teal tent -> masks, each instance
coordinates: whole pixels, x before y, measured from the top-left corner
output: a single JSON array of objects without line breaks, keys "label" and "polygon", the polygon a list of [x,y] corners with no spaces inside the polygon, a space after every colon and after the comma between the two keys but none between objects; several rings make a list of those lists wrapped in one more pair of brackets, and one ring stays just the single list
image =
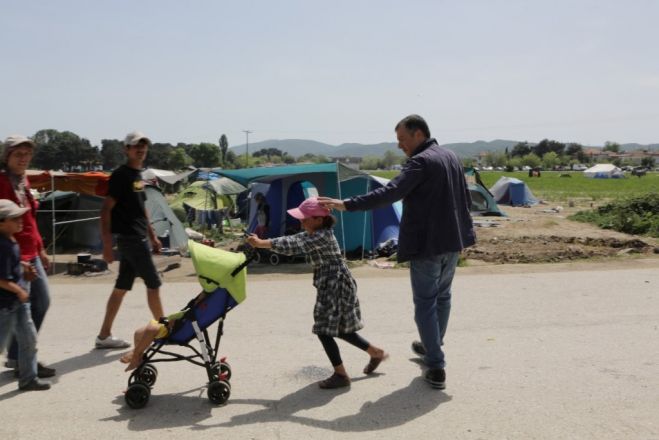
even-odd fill
[{"label": "teal tent", "polygon": [[464,170],[466,180],[471,199],[470,212],[472,216],[507,216],[499,208],[492,193],[487,189],[483,183],[477,170],[467,166]]},{"label": "teal tent", "polygon": [[[268,232],[270,237],[281,236],[299,224],[285,212],[301,203],[305,198],[315,194],[341,199],[366,193],[387,183],[379,179],[339,163],[325,163],[269,167],[250,168],[234,170],[214,169],[213,172],[231,179],[245,186],[258,184],[258,192],[263,192],[270,207],[270,227]],[[347,252],[362,250],[373,250],[380,244],[392,239],[397,239],[402,209],[400,201],[392,205],[366,212],[351,212],[335,213],[337,220],[335,234],[341,247]],[[254,230],[252,225],[248,230]]]}]

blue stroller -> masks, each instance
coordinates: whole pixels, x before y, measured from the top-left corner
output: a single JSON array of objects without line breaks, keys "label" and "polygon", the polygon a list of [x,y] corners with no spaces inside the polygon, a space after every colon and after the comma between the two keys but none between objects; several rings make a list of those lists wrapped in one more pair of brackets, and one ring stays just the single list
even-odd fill
[{"label": "blue stroller", "polygon": [[[225,357],[218,360],[218,351],[226,314],[246,298],[246,267],[250,260],[244,254],[228,252],[191,241],[188,246],[198,280],[203,289],[202,294],[188,303],[176,316],[167,335],[160,339],[155,339],[151,345],[144,353],[140,364],[129,377],[125,400],[129,407],[136,409],[144,407],[148,402],[153,387],[159,374],[154,364],[158,362],[186,361],[205,368],[208,379],[207,396],[212,403],[220,405],[226,403],[231,393],[230,379],[232,370]],[[189,348],[194,353],[186,355],[165,351],[166,346],[176,345]],[[217,333],[213,347],[209,338],[208,328],[218,320]],[[189,343],[195,338],[200,344],[199,351]],[[168,325],[166,318],[162,318],[159,324]]]}]

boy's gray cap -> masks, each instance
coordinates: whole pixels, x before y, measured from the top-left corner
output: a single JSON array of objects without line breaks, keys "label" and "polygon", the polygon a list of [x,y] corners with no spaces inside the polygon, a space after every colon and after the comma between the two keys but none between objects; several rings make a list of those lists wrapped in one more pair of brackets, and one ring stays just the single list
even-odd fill
[{"label": "boy's gray cap", "polygon": [[17,205],[12,201],[8,199],[0,199],[0,221],[9,218],[13,218],[20,217],[27,212],[30,208],[22,208]]},{"label": "boy's gray cap", "polygon": [[23,144],[28,144],[33,147],[36,147],[36,143],[29,138],[21,135],[11,135],[6,138],[5,143],[5,148],[11,148],[16,147]]},{"label": "boy's gray cap", "polygon": [[132,146],[136,145],[142,141],[146,141],[149,145],[152,143],[150,139],[142,133],[138,131],[134,131],[134,132],[129,133],[126,137],[124,141],[124,146]]},{"label": "boy's gray cap", "polygon": [[24,136],[20,135],[9,135],[5,140],[4,144],[4,148],[0,157],[0,163],[6,163],[11,152],[17,148],[22,145],[27,145],[33,148],[36,148],[36,143],[32,140]]}]

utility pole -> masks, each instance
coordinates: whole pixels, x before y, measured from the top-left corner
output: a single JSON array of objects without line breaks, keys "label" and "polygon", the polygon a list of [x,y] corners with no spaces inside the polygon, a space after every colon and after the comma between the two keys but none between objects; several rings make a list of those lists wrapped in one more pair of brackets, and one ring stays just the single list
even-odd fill
[{"label": "utility pole", "polygon": [[246,155],[245,153],[246,163],[245,168],[248,168],[248,163],[249,145],[249,134],[253,132],[249,130],[242,130],[246,135]]}]

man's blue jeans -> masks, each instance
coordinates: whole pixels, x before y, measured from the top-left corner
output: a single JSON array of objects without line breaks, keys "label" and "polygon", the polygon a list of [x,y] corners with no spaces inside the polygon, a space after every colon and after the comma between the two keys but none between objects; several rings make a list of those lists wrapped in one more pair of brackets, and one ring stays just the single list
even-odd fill
[{"label": "man's blue jeans", "polygon": [[[47,274],[39,257],[36,257],[29,262],[36,270],[38,278],[27,284],[26,290],[29,292],[30,298],[32,320],[37,331],[40,329],[50,304],[50,299]],[[14,366],[16,362],[18,351],[17,340],[13,338],[7,357],[9,366]]]},{"label": "man's blue jeans", "polygon": [[425,362],[427,366],[434,369],[445,367],[444,353],[441,348],[446,331],[451,307],[451,287],[459,256],[459,252],[451,252],[423,259],[410,260],[410,273],[415,311],[415,320],[421,340],[426,350]]},{"label": "man's blue jeans", "polygon": [[13,307],[0,309],[0,352],[3,351],[13,334],[18,344],[19,387],[25,386],[37,377],[36,343],[37,339],[36,329],[32,320],[30,303],[16,303]]}]

